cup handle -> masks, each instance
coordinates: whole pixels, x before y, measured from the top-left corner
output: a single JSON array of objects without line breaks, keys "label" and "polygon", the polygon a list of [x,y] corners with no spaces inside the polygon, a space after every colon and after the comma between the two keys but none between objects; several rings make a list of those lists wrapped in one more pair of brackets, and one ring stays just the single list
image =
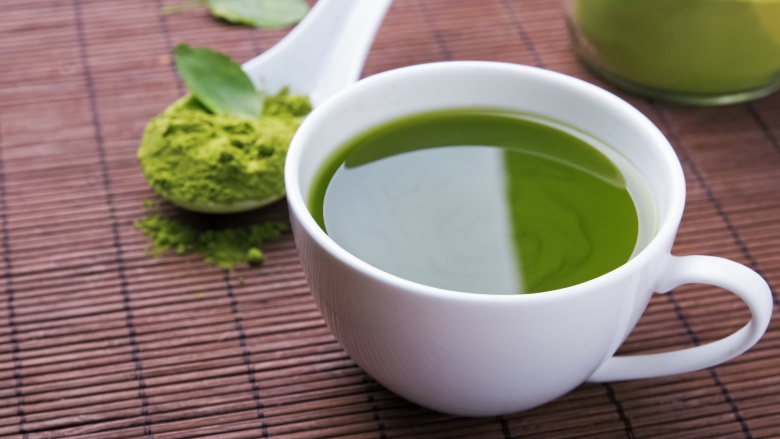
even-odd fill
[{"label": "cup handle", "polygon": [[710,284],[731,291],[742,299],[748,306],[752,314],[750,322],[738,331],[720,340],[704,345],[664,353],[629,356],[615,356],[606,360],[587,381],[594,382],[604,382],[650,378],[690,372],[712,367],[738,356],[754,345],[761,337],[767,329],[773,309],[773,297],[767,282],[754,271],[738,263],[726,259],[709,256],[691,256],[677,257],[669,256],[666,266],[660,276],[656,291],[667,292],[681,285],[688,283]]}]

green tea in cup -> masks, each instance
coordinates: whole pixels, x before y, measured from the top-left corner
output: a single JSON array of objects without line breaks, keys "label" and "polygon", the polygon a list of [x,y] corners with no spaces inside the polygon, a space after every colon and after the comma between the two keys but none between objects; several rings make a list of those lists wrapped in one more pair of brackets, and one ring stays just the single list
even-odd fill
[{"label": "green tea in cup", "polygon": [[[471,61],[419,65],[381,73],[362,80],[316,108],[297,131],[285,161],[285,183],[295,243],[310,290],[328,327],[355,363],[387,389],[421,406],[458,416],[496,416],[528,409],[555,399],[586,381],[603,382],[658,377],[700,370],[723,363],[755,345],[768,326],[773,310],[772,290],[757,273],[731,260],[701,255],[673,256],[671,252],[685,203],[685,179],[674,149],[648,118],[620,98],[589,83],[548,70],[513,64]],[[752,321],[732,334],[708,344],[660,353],[626,356],[614,354],[635,327],[655,292],[664,293],[687,283],[713,285],[734,292],[750,309]]]},{"label": "green tea in cup", "polygon": [[352,139],[329,158],[314,180],[309,197],[309,210],[322,229],[345,250],[375,267],[406,280],[453,291],[493,294],[536,293],[564,288],[594,279],[624,264],[646,244],[655,232],[655,214],[648,189],[631,164],[607,145],[572,128],[533,116],[491,109],[460,109],[412,115],[381,125]]}]

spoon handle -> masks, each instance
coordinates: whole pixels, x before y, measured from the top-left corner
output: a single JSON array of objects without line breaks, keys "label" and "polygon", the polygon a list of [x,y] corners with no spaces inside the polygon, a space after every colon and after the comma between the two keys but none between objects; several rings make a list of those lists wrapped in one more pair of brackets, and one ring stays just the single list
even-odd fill
[{"label": "spoon handle", "polygon": [[358,80],[375,34],[393,0],[319,0],[302,22],[274,47],[244,64],[243,68],[252,80],[257,89],[273,93],[288,85],[293,92],[308,94],[315,106],[352,83]]}]

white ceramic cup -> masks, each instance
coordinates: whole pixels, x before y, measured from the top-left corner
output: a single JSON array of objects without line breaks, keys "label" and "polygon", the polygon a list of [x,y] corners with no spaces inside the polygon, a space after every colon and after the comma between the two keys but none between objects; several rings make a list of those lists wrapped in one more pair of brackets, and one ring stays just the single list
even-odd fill
[{"label": "white ceramic cup", "polygon": [[[660,131],[634,107],[605,90],[566,75],[526,66],[485,62],[448,62],[408,67],[372,76],[355,84],[317,108],[300,127],[290,147],[284,172],[295,240],[311,290],[330,329],[356,363],[386,388],[422,406],[454,415],[481,416],[504,414],[532,408],[560,396],[586,381],[612,381],[654,377],[689,372],[717,365],[744,352],[758,341],[769,324],[773,303],[767,283],[753,271],[730,260],[705,256],[674,257],[670,253],[684,207],[685,183],[679,159]],[[372,127],[403,116],[435,110],[470,107],[514,110],[556,120],[597,137],[618,151],[638,168],[651,189],[657,212],[658,231],[644,250],[620,267],[597,278],[563,289],[531,295],[486,295],[449,291],[411,282],[375,268],[345,251],[324,233],[307,210],[308,193],[314,177],[325,160],[350,139]],[[733,334],[710,344],[665,353],[631,356],[613,356],[635,326],[654,292],[664,293],[684,283],[712,284],[733,292],[747,304],[753,316],[748,324]]]}]

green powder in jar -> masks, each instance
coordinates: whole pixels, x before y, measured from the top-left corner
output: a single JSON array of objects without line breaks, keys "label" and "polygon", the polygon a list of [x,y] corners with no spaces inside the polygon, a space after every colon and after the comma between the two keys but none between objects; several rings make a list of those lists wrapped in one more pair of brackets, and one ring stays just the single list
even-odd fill
[{"label": "green powder in jar", "polygon": [[267,98],[263,101],[263,115],[257,120],[222,114],[212,114],[191,95],[179,99],[160,115],[152,119],[147,125],[137,156],[146,179],[155,191],[167,199],[193,203],[214,203],[227,204],[250,200],[258,200],[281,197],[284,193],[283,173],[285,157],[292,137],[304,118],[312,110],[308,97],[290,94],[285,90]]},{"label": "green powder in jar", "polygon": [[780,81],[780,0],[568,0],[572,20],[577,29],[581,52],[588,61],[599,69],[645,87],[684,93],[703,95],[727,94],[759,89]]}]

